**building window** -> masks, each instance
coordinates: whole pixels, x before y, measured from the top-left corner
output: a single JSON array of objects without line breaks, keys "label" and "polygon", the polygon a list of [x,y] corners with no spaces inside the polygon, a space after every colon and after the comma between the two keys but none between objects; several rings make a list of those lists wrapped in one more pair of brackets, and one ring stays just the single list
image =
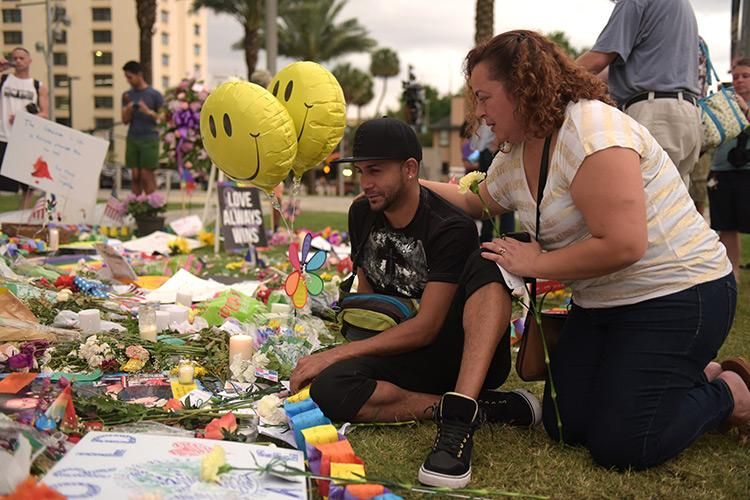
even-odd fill
[{"label": "building window", "polygon": [[3,17],[3,23],[18,23],[22,22],[22,13],[21,9],[2,9]]},{"label": "building window", "polygon": [[165,54],[163,54],[161,60],[162,58],[162,66],[168,66],[169,64],[169,55]]},{"label": "building window", "polygon": [[200,56],[201,52],[201,46],[198,44],[194,44],[193,48],[194,50],[194,55],[196,56]]},{"label": "building window", "polygon": [[63,52],[54,52],[53,55],[53,64],[57,66],[67,66],[68,62],[67,53]]},{"label": "building window", "polygon": [[56,123],[69,127],[70,127],[70,118],[68,117],[56,117],[55,120]]},{"label": "building window", "polygon": [[70,106],[69,100],[68,96],[64,96],[56,95],[54,100],[55,102],[55,109],[60,110],[69,110]]},{"label": "building window", "polygon": [[95,129],[99,130],[102,129],[109,129],[113,127],[114,125],[114,120],[111,118],[95,117]]},{"label": "building window", "polygon": [[112,32],[109,30],[93,30],[93,43],[112,43]]},{"label": "building window", "polygon": [[112,52],[96,51],[94,53],[94,65],[112,65]]},{"label": "building window", "polygon": [[200,35],[200,25],[198,24],[194,24],[193,29],[195,37]]},{"label": "building window", "polygon": [[7,45],[19,45],[23,44],[23,37],[21,31],[3,31],[4,39],[4,43]]},{"label": "building window", "polygon": [[69,79],[67,75],[54,74],[54,87],[59,88],[67,88],[69,85]]},{"label": "building window", "polygon": [[67,32],[66,30],[62,30],[58,31],[54,30],[53,33],[54,42],[57,43],[62,44],[66,44],[67,42]]},{"label": "building window", "polygon": [[169,21],[169,12],[165,10],[161,10],[160,13],[160,19],[162,23],[168,23]]},{"label": "building window", "polygon": [[113,74],[94,74],[94,87],[113,87]]},{"label": "building window", "polygon": [[112,96],[94,96],[94,107],[97,109],[112,109],[114,106],[114,101]]},{"label": "building window", "polygon": [[439,139],[438,143],[440,147],[448,147],[450,144],[450,135],[448,130],[440,130],[439,133]]},{"label": "building window", "polygon": [[194,71],[194,78],[200,78],[201,69],[201,65],[197,64],[195,64],[193,69]]},{"label": "building window", "polygon": [[163,76],[161,81],[162,85],[162,89],[165,90],[169,88],[170,80],[168,76]]},{"label": "building window", "polygon": [[161,35],[161,41],[162,45],[168,45],[169,43],[169,34],[164,32],[162,32]]},{"label": "building window", "polygon": [[111,21],[112,17],[111,16],[111,8],[107,7],[102,8],[92,8],[92,17],[93,21]]}]

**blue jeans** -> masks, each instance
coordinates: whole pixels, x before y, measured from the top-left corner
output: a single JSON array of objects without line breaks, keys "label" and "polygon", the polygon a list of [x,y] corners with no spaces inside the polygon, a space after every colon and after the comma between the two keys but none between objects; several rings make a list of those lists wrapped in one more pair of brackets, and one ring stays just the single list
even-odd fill
[{"label": "blue jeans", "polygon": [[[731,414],[734,402],[728,387],[722,380],[706,381],[703,369],[716,355],[731,327],[734,317],[737,293],[734,277],[731,273],[724,278],[694,286],[681,292],[631,305],[601,309],[586,309],[573,305],[557,347],[551,358],[551,373],[556,386],[564,443],[587,446],[595,462],[606,467],[643,469],[657,465],[677,455],[705,432],[714,429]],[[548,382],[545,388],[543,412],[544,427],[554,440],[560,439]]]}]

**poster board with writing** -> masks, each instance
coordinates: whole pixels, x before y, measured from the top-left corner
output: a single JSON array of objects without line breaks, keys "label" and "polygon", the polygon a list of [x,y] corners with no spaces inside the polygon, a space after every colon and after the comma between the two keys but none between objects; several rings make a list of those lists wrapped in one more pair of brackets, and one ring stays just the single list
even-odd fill
[{"label": "poster board with writing", "polygon": [[268,246],[265,231],[259,191],[256,187],[248,186],[240,186],[233,183],[220,183],[218,187],[219,205],[221,216],[221,229],[224,240],[224,247],[225,251],[247,250],[248,246],[259,247]]},{"label": "poster board with writing", "polygon": [[299,451],[235,442],[143,434],[90,432],[46,474],[43,482],[69,498],[124,500],[149,496],[154,498],[187,500],[192,499],[307,499],[306,480],[302,476],[280,478],[270,475],[261,475],[256,472],[235,470],[220,475],[218,483],[200,482],[200,462],[215,444],[225,449],[227,463],[235,467],[261,467],[274,460],[300,470],[304,470],[303,455]]},{"label": "poster board with writing", "polygon": [[107,244],[97,242],[94,246],[104,262],[110,270],[113,278],[118,281],[125,283],[131,283],[139,278],[127,260],[123,256],[119,254],[115,248]]},{"label": "poster board with writing", "polygon": [[[22,111],[17,115],[14,124],[0,173],[5,176],[62,198],[59,210],[64,214],[70,214],[74,218],[85,217],[90,218],[95,205],[99,178],[109,143],[107,141]],[[66,223],[75,223],[79,220],[62,220]]]}]

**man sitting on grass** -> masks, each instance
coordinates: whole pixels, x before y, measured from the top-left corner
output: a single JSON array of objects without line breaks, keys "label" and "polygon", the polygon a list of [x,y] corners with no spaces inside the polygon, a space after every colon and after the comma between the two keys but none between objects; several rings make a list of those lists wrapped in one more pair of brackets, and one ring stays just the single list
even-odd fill
[{"label": "man sitting on grass", "polygon": [[[291,387],[294,392],[311,382],[310,395],[328,417],[336,421],[396,421],[434,417],[439,428],[433,449],[420,470],[419,480],[435,486],[463,487],[471,480],[472,435],[484,420],[529,427],[540,422],[541,408],[537,399],[525,390],[502,392],[495,390],[505,382],[511,365],[507,329],[511,305],[496,265],[480,256],[476,225],[466,215],[425,187],[420,186],[418,177],[422,151],[417,136],[407,124],[391,118],[380,118],[363,123],[356,132],[352,156],[338,161],[354,163],[365,198],[353,202],[349,212],[349,229],[359,285],[358,292],[384,294],[421,300],[417,315],[368,339],[351,342],[301,359],[291,375]],[[496,301],[500,295],[508,300]]]}]

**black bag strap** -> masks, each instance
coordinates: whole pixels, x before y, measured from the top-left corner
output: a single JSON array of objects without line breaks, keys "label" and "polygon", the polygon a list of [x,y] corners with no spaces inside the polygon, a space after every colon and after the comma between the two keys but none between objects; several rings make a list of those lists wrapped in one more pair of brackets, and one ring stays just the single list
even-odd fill
[{"label": "black bag strap", "polygon": [[[536,204],[536,215],[535,240],[538,241],[540,232],[540,207],[543,197],[544,190],[547,182],[549,166],[549,152],[551,141],[551,135],[545,139],[541,158],[538,185]],[[536,308],[537,278],[531,278],[531,306],[532,310]]]}]

